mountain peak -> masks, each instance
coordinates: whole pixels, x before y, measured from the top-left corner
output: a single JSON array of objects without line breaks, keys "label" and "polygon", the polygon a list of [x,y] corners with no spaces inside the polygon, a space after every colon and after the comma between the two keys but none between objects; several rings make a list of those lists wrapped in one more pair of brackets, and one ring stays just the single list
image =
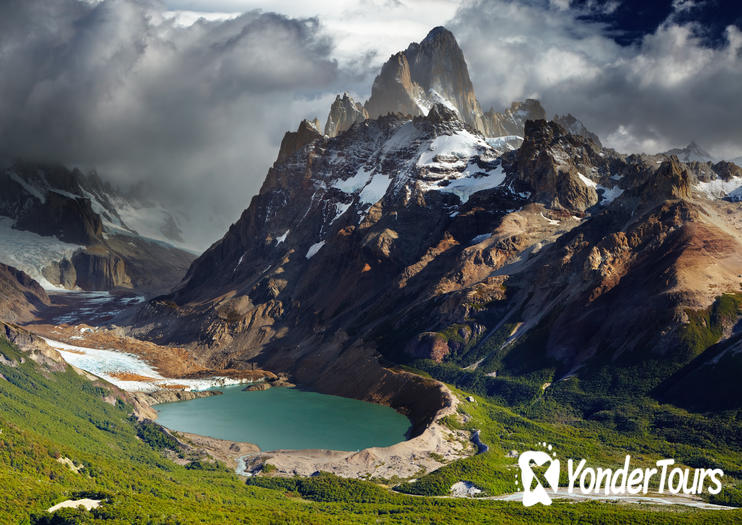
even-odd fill
[{"label": "mountain peak", "polygon": [[318,130],[318,122],[314,123],[304,119],[300,124],[296,132],[287,132],[282,140],[279,151],[277,162],[283,162],[291,155],[316,139],[323,137]]},{"label": "mountain peak", "polygon": [[441,103],[435,103],[427,115],[427,119],[435,123],[440,123],[460,120],[459,116],[455,110]]},{"label": "mountain peak", "polygon": [[685,148],[674,148],[664,152],[664,155],[669,156],[676,155],[681,162],[713,162],[715,158],[693,140]]},{"label": "mountain peak", "polygon": [[421,45],[424,45],[433,41],[438,41],[447,40],[452,41],[458,46],[455,38],[452,32],[443,26],[437,26],[430,30],[426,37],[421,41]]},{"label": "mountain peak", "polygon": [[366,103],[365,107],[370,117],[374,118],[392,112],[399,112],[416,116],[426,116],[435,103],[441,103],[456,111],[463,120],[480,131],[484,129],[482,122],[482,111],[476,98],[463,53],[452,33],[444,27],[439,26],[430,31],[420,43],[411,43],[405,51],[391,56],[374,82],[370,99]]},{"label": "mountain peak", "polygon": [[598,136],[594,133],[588,130],[580,120],[575,117],[570,113],[566,115],[555,115],[552,120],[558,123],[570,133],[574,135],[582,136],[591,140],[600,147],[601,143]]}]

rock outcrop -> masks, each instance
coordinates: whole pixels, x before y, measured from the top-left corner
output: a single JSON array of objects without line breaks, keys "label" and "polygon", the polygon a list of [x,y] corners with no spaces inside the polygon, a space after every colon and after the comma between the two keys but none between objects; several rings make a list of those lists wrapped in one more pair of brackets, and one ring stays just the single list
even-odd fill
[{"label": "rock outcrop", "polygon": [[663,162],[652,176],[647,179],[646,184],[634,191],[644,198],[653,200],[680,199],[686,199],[690,198],[691,188],[691,177],[688,169],[674,155],[668,160]]},{"label": "rock outcrop", "polygon": [[276,162],[283,162],[290,156],[314,140],[323,136],[318,130],[317,125],[303,119],[296,132],[287,132],[283,137]]},{"label": "rock outcrop", "polygon": [[101,217],[93,211],[90,200],[80,197],[73,197],[55,192],[48,192],[44,202],[34,200],[32,206],[24,209],[16,218],[15,227],[19,229],[33,232],[43,236],[55,236],[65,242],[84,245],[95,243],[101,240],[103,231]]},{"label": "rock outcrop", "polygon": [[362,122],[369,117],[368,113],[361,103],[354,101],[346,92],[342,97],[338,95],[331,107],[324,129],[324,134],[330,137],[334,137],[347,130],[354,124],[358,122]]},{"label": "rock outcrop", "polygon": [[50,303],[49,298],[43,288],[27,274],[13,267],[0,263],[0,319],[12,322],[21,322],[31,320],[38,309]]},{"label": "rock outcrop", "polygon": [[72,263],[75,269],[76,284],[86,290],[108,290],[120,287],[132,288],[132,281],[126,271],[126,265],[123,259],[111,253],[92,253],[86,250],[75,253],[72,259]]},{"label": "rock outcrop", "polygon": [[531,189],[533,198],[550,206],[573,211],[583,211],[598,203],[597,183],[583,174],[592,172],[592,166],[588,166],[586,162],[578,162],[577,159],[588,160],[591,156],[595,160],[603,160],[591,150],[590,144],[580,137],[571,136],[557,123],[540,120],[526,122],[525,139],[517,154],[518,178]]}]

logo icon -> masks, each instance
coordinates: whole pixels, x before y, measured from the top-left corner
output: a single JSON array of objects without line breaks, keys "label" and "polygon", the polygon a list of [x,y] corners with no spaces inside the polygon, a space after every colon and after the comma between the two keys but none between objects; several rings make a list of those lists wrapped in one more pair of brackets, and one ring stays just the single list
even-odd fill
[{"label": "logo icon", "polygon": [[[578,461],[571,459],[566,460],[566,481],[564,497],[568,497],[578,491],[585,497],[590,495],[640,497],[639,494],[647,495],[652,478],[658,478],[658,492],[663,495],[666,490],[673,494],[696,495],[705,491],[713,495],[719,494],[722,489],[723,470],[719,468],[691,468],[676,465],[675,460],[671,458],[655,461],[656,468],[648,467],[631,468],[631,455],[626,455],[623,466],[619,468],[589,467],[585,458]],[[559,492],[560,470],[561,466],[552,445],[542,442],[537,445],[545,450],[527,450],[519,455],[520,480],[516,479],[516,485],[522,482],[522,503],[526,508],[537,504],[548,505],[552,504],[552,496]]]},{"label": "logo icon", "polygon": [[[538,503],[545,505],[550,505],[552,500],[547,490],[548,486],[555,494],[558,490],[558,486],[560,473],[560,464],[559,460],[552,457],[545,451],[535,451],[531,450],[522,453],[519,457],[518,464],[520,469],[523,486],[523,505],[529,507]],[[545,471],[540,468],[548,465]]]}]

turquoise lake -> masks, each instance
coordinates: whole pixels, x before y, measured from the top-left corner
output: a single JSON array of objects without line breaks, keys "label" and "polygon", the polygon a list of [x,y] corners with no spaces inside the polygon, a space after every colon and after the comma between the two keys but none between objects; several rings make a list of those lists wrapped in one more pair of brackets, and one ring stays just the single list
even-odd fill
[{"label": "turquoise lake", "polygon": [[410,423],[406,417],[391,408],[366,402],[291,388],[273,388],[265,391],[245,392],[243,384],[219,389],[222,395],[180,402],[157,405],[158,423],[170,429],[198,434],[226,440],[255,443],[263,451],[282,449],[304,449],[315,448],[351,451],[377,446],[388,446],[405,440]]}]

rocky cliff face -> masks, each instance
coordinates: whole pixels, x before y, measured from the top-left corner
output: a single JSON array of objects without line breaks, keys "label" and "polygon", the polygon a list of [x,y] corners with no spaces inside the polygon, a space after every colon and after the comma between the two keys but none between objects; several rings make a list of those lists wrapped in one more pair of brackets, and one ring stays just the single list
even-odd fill
[{"label": "rocky cliff face", "polygon": [[539,120],[547,118],[545,112],[539,101],[532,99],[514,103],[503,112],[497,112],[493,109],[483,113],[475,94],[463,53],[451,32],[442,27],[437,27],[430,32],[422,42],[410,44],[407,50],[395,54],[385,64],[374,82],[370,99],[364,104],[368,117],[375,118],[391,113],[399,113],[412,116],[425,116],[435,104],[441,104],[454,111],[463,122],[488,137],[508,137],[513,145],[520,146],[526,120]]},{"label": "rocky cliff face", "polygon": [[[226,235],[194,262],[180,286],[168,295],[148,303],[138,315],[138,331],[157,340],[185,344],[213,367],[237,367],[256,361],[266,368],[290,371],[307,384],[353,395],[353,385],[389,379],[378,369],[379,353],[392,363],[424,358],[508,377],[537,374],[554,380],[573,374],[586,378],[603,363],[641,363],[658,357],[677,367],[695,355],[685,335],[688,308],[707,308],[721,292],[739,289],[742,270],[742,224],[733,203],[718,198],[707,188],[737,180],[724,166],[682,164],[673,156],[622,155],[604,147],[586,132],[543,120],[526,120],[521,148],[505,152],[464,119],[461,109],[440,102],[416,117],[399,113],[364,120],[333,138],[306,129],[304,139],[285,149],[269,171],[261,190]],[[410,81],[421,87],[409,57],[422,53],[423,42],[384,66],[400,73],[400,82],[380,82],[379,88],[398,89],[399,104],[410,104]]]},{"label": "rocky cliff face", "polygon": [[10,322],[21,322],[31,320],[38,309],[49,304],[49,298],[41,286],[25,273],[12,267],[0,263],[0,318]]},{"label": "rocky cliff face", "polygon": [[279,153],[277,158],[277,162],[283,162],[291,155],[313,141],[321,136],[317,126],[307,120],[303,120],[300,124],[296,132],[287,132],[283,138],[279,149]]},{"label": "rocky cliff face", "polygon": [[457,112],[461,119],[476,129],[483,130],[482,111],[476,98],[463,54],[452,33],[443,27],[437,27],[432,30],[421,43],[411,43],[407,50],[393,55],[383,67],[381,72],[374,82],[371,96],[365,106],[369,116],[375,118],[390,113],[399,113],[415,116],[426,115],[434,104],[441,103]]},{"label": "rocky cliff face", "polygon": [[370,117],[362,104],[355,101],[345,92],[341,98],[339,94],[331,107],[324,129],[324,134],[330,137],[334,137],[346,131],[354,124],[358,122],[362,122]]}]

